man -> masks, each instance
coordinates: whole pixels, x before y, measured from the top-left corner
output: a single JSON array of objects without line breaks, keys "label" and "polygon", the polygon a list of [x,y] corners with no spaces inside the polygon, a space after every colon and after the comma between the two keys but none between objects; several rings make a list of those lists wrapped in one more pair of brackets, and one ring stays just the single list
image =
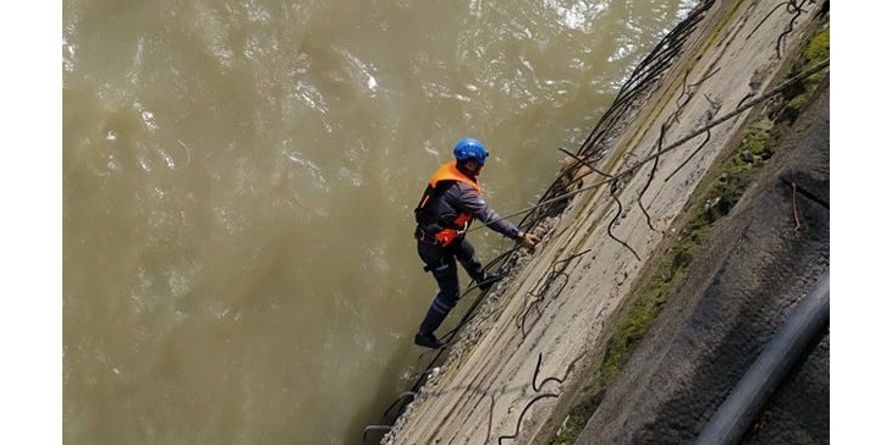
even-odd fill
[{"label": "man", "polygon": [[458,141],[454,148],[455,160],[444,165],[432,176],[415,212],[417,225],[415,233],[419,255],[426,266],[424,270],[432,273],[440,288],[414,340],[417,345],[438,349],[444,345],[433,335],[460,298],[460,294],[456,263],[456,258],[482,290],[486,290],[502,277],[485,274],[472,246],[464,236],[473,219],[477,218],[492,229],[520,243],[523,247],[533,248],[541,239],[533,234],[525,234],[513,224],[499,217],[482,199],[482,189],[477,178],[489,153],[480,140],[465,138]]}]

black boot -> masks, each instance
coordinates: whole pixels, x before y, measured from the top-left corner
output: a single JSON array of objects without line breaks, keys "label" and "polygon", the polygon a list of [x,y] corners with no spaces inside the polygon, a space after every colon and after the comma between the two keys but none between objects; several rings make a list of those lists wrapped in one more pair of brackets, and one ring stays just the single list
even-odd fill
[{"label": "black boot", "polygon": [[439,341],[433,334],[442,323],[448,314],[451,307],[447,306],[445,302],[438,297],[432,304],[427,313],[425,318],[420,326],[419,331],[414,340],[415,344],[435,349],[441,348],[444,344]]},{"label": "black boot", "polygon": [[416,345],[427,347],[433,349],[438,349],[446,345],[439,341],[432,333],[426,334],[421,333],[416,334],[414,341]]},{"label": "black boot", "polygon": [[482,291],[485,291],[489,289],[497,282],[504,278],[504,274],[491,273],[483,272],[481,277],[476,280],[478,288]]}]

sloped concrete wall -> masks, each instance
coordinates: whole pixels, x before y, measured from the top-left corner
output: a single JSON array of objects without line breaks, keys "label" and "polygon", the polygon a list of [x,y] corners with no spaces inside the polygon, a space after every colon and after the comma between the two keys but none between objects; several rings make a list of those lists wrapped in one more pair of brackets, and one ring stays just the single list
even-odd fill
[{"label": "sloped concrete wall", "polygon": [[[704,252],[690,267],[688,278],[663,312],[607,393],[576,444],[675,444],[692,442],[770,338],[778,331],[796,303],[810,291],[829,262],[829,88],[825,85],[776,150],[779,154],[765,167],[757,184],[747,191],[730,215],[716,224]],[[813,352],[773,398],[767,410],[745,439],[747,444],[828,444],[829,390],[829,343],[826,334]],[[796,217],[801,220],[801,230],[796,230]],[[791,186],[792,182],[799,186],[796,194]]]}]

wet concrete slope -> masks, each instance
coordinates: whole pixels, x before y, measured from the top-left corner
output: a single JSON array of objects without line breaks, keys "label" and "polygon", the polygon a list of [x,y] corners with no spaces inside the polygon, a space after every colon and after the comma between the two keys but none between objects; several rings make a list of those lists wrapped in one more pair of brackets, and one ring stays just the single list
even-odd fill
[{"label": "wet concrete slope", "polygon": [[[703,252],[690,268],[687,279],[611,387],[576,444],[675,444],[692,442],[772,336],[778,331],[795,305],[811,290],[829,262],[829,90],[826,81],[805,113],[796,121],[775,150],[777,155],[765,166],[757,183],[748,190],[729,216],[716,224]],[[778,443],[807,444],[828,443],[829,394],[829,336],[824,332],[820,341],[773,397],[760,419],[745,437],[744,443],[757,445]]]}]

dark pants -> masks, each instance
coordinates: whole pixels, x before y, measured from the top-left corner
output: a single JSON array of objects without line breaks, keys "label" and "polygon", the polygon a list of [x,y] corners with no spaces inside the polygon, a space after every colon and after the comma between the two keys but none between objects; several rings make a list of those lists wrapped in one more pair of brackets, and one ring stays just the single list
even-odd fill
[{"label": "dark pants", "polygon": [[440,290],[433,301],[419,329],[420,334],[432,334],[441,324],[460,298],[460,293],[456,263],[456,258],[474,280],[482,280],[484,276],[481,263],[477,257],[473,246],[464,237],[460,237],[447,247],[443,247],[418,241],[418,253],[422,260],[427,266],[426,270],[432,273],[438,284]]}]

